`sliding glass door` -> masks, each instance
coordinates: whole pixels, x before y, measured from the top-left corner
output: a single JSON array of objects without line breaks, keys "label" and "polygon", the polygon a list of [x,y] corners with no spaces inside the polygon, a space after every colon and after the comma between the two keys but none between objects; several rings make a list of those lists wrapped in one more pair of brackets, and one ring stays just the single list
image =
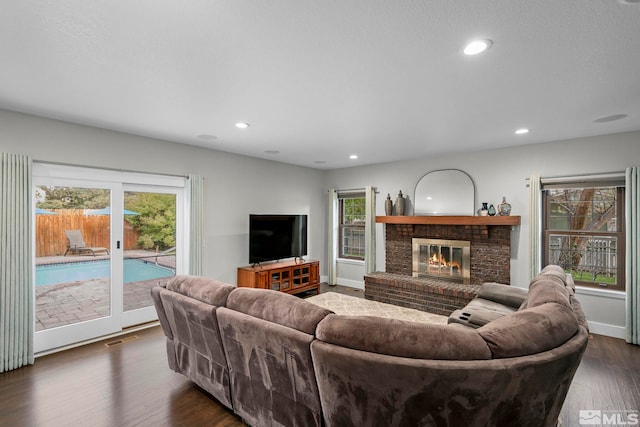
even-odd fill
[{"label": "sliding glass door", "polygon": [[177,262],[182,254],[182,244],[180,231],[183,227],[181,211],[177,207],[182,205],[182,190],[170,187],[154,186],[126,185],[124,192],[123,233],[123,326],[129,326],[157,319],[150,293],[151,287],[168,280],[175,275],[178,266]]},{"label": "sliding glass door", "polygon": [[35,324],[34,347],[37,353],[118,332],[127,327],[156,320],[157,316],[150,295],[151,287],[168,280],[177,273],[182,273],[184,265],[184,178],[163,177],[51,165],[40,165],[34,170],[35,308]]},{"label": "sliding glass door", "polygon": [[119,237],[113,233],[114,225],[110,218],[92,214],[97,206],[113,209],[114,194],[119,191],[118,186],[111,183],[85,181],[54,178],[42,179],[36,178],[34,193],[36,206],[35,213],[35,351],[41,351],[108,334],[120,330],[121,318],[117,308],[121,303],[121,298],[114,286],[118,267],[112,263],[112,258],[119,250],[111,243]]}]

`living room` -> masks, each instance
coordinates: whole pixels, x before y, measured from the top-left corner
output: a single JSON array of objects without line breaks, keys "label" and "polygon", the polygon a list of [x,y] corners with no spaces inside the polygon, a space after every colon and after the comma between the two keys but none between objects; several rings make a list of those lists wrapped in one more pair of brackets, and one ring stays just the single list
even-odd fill
[{"label": "living room", "polygon": [[[199,140],[194,135],[218,133],[217,129],[191,129],[192,137],[199,146],[183,143],[182,138],[171,139],[167,134],[145,135],[130,126],[129,131],[110,129],[114,118],[66,116],[45,102],[49,92],[42,92],[42,104],[38,104],[38,96],[15,97],[9,86],[15,75],[7,73],[0,87],[0,152],[27,154],[36,162],[182,176],[193,174],[204,177],[203,275],[236,285],[237,268],[248,263],[248,220],[251,213],[292,213],[308,215],[308,256],[320,260],[321,280],[328,281],[327,241],[327,194],[329,190],[376,188],[376,216],[384,215],[384,199],[388,193],[394,199],[400,190],[405,194],[411,209],[416,183],[431,170],[460,169],[474,179],[477,201],[498,204],[504,195],[512,205],[512,215],[521,215],[521,224],[512,229],[511,285],[525,288],[530,280],[531,252],[528,178],[535,173],[544,178],[594,176],[610,173],[623,174],[627,167],[637,166],[640,155],[640,128],[637,93],[638,59],[632,59],[627,62],[628,78],[623,84],[616,73],[612,80],[618,81],[615,100],[601,93],[571,93],[585,108],[579,115],[583,125],[554,138],[546,136],[544,126],[571,119],[552,94],[556,87],[539,94],[538,105],[548,102],[548,111],[538,111],[535,124],[506,122],[498,112],[487,122],[472,121],[478,129],[489,128],[487,139],[474,145],[471,139],[427,152],[419,148],[421,140],[399,150],[390,149],[398,140],[415,138],[415,134],[401,128],[399,121],[387,122],[388,130],[382,134],[357,137],[358,146],[335,149],[335,162],[313,163],[326,160],[321,150],[302,154],[290,162],[272,134],[250,154],[239,154],[239,148],[223,149],[227,143],[220,132],[219,142]],[[597,289],[579,289],[578,293],[592,333],[624,339],[626,302],[624,293]],[[65,82],[58,81],[78,108],[94,109],[99,102],[87,98],[94,95]],[[248,118],[252,125],[246,130],[232,129],[226,138],[239,145],[246,141],[247,132],[260,135],[261,119]],[[376,224],[375,267],[381,271],[385,264],[384,224]],[[356,286],[365,271],[358,268],[355,273],[338,278],[338,283]],[[636,5],[612,2],[635,20],[640,16]],[[594,123],[597,118],[620,113],[629,115],[618,121]],[[230,103],[229,128],[240,114],[236,103]],[[529,135],[512,135],[515,128],[524,125],[532,127]],[[618,36],[637,48],[635,34],[622,33]],[[172,121],[163,119],[139,112],[139,121]],[[408,113],[409,119],[417,121],[431,110]],[[507,110],[530,101],[513,97]],[[392,109],[402,109],[403,103],[395,94]],[[463,126],[454,120],[450,117],[445,127]],[[369,161],[380,153],[390,161]],[[310,146],[321,146],[323,141],[314,137]],[[407,150],[403,158],[396,158],[393,152]],[[417,96],[428,98],[437,93],[421,92]],[[336,131],[353,135],[353,131],[341,127]],[[115,105],[128,102],[122,93]],[[346,158],[356,150],[359,158],[351,160]],[[561,79],[565,84],[576,76],[569,75]],[[485,104],[477,100],[476,109],[481,110]],[[484,88],[471,87],[485,96]],[[264,152],[279,149],[283,155]],[[501,41],[495,39],[493,49],[497,49]],[[281,116],[278,127],[286,127]],[[470,116],[455,117],[463,122]],[[319,131],[320,124],[309,131]],[[235,131],[245,133],[233,137]]]},{"label": "living room", "polygon": [[[327,190],[331,188],[363,188],[367,185],[377,186],[378,195],[395,194],[401,189],[410,195],[418,180],[429,171],[447,168],[460,169],[472,176],[477,186],[478,200],[489,200],[497,204],[505,194],[511,203],[513,214],[522,216],[521,225],[514,230],[511,266],[512,285],[527,286],[529,279],[528,195],[527,179],[532,172],[539,172],[541,176],[571,176],[624,170],[629,164],[629,160],[640,157],[640,132],[605,135],[517,147],[428,157],[414,160],[325,171],[252,158],[99,129],[12,112],[0,111],[0,134],[4,151],[30,154],[34,158],[54,162],[157,173],[180,174],[196,173],[204,177],[205,225],[203,274],[230,283],[236,282],[237,267],[248,264],[248,222],[250,213],[303,213],[309,215],[308,256],[321,260],[321,277],[327,278],[325,224]],[[610,296],[606,293],[580,295],[591,326],[605,335],[623,337],[625,300],[617,295]],[[384,233],[382,223],[376,226],[376,266],[384,267]],[[376,215],[384,215],[383,198],[379,197],[376,204]],[[566,162],[578,156],[580,161]],[[132,153],[125,157],[119,153]]]}]

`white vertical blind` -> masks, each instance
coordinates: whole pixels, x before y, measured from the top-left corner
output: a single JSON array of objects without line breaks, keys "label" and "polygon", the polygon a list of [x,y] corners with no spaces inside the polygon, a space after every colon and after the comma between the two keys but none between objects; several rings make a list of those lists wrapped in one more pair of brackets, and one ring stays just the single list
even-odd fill
[{"label": "white vertical blind", "polygon": [[189,192],[188,190],[189,201],[189,274],[196,275],[202,275],[202,271],[204,232],[203,228],[204,218],[204,193],[203,189],[204,181],[203,177],[198,175],[190,174],[188,180]]},{"label": "white vertical blind", "polygon": [[530,279],[533,279],[540,272],[541,266],[541,216],[541,183],[539,173],[533,173],[529,179],[529,224],[530,258]]},{"label": "white vertical blind", "polygon": [[376,203],[375,196],[375,188],[368,186],[365,189],[366,210],[365,215],[365,254],[364,258],[365,262],[365,269],[364,273],[367,274],[371,273],[375,271],[375,226],[376,224],[375,219],[376,215],[375,204]]},{"label": "white vertical blind", "polygon": [[328,248],[327,259],[328,285],[337,285],[337,271],[336,264],[337,260],[338,234],[339,221],[338,218],[338,191],[335,189],[331,189],[328,193],[327,242],[327,250]]},{"label": "white vertical blind", "polygon": [[34,327],[33,306],[32,259],[33,255],[31,202],[32,180],[31,168],[32,162],[30,156],[5,153],[0,153],[0,372],[16,369],[28,364],[33,364],[34,359],[33,342]]}]

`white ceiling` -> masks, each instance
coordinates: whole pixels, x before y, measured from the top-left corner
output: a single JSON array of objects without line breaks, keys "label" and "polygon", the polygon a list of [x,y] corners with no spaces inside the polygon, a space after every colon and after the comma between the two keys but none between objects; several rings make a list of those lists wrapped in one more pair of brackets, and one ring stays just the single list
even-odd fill
[{"label": "white ceiling", "polygon": [[[184,2],[161,0],[68,0],[64,1],[0,0],[0,108],[135,134],[310,167],[328,169],[407,159],[431,154],[511,146],[595,135],[640,130],[640,4],[621,0],[198,0]],[[460,53],[465,43],[476,37],[492,39],[493,47],[482,55],[469,57]],[[627,114],[623,120],[594,124],[594,119],[615,114]],[[532,129],[528,135],[513,135],[520,126]],[[252,125],[243,131],[233,126],[238,120]],[[218,139],[204,140],[198,135],[214,135]]]}]

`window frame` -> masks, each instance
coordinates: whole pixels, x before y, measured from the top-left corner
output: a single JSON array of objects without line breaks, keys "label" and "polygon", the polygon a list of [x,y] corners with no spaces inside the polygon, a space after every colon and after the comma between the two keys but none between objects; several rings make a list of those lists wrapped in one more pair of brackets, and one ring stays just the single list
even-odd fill
[{"label": "window frame", "polygon": [[[615,291],[624,291],[626,279],[625,262],[626,244],[625,215],[625,186],[624,181],[595,181],[566,182],[542,185],[542,229],[542,244],[541,251],[543,266],[550,263],[550,252],[549,247],[551,235],[572,236],[592,236],[615,237],[617,241],[615,254],[616,258],[616,285],[605,284],[580,280],[574,277],[574,282],[578,286],[594,289],[605,289]],[[558,189],[585,189],[588,188],[616,188],[616,231],[611,232],[580,230],[567,230],[549,229],[551,208],[549,190]],[[575,266],[571,265],[572,271]]]},{"label": "window frame", "polygon": [[[354,193],[348,193],[338,194],[338,242],[338,258],[343,259],[359,261],[364,261],[366,248],[365,243],[366,203],[366,196],[364,192],[356,192]],[[345,200],[350,200],[352,199],[362,199],[362,207],[363,211],[361,224],[345,224]],[[357,248],[361,248],[362,256],[354,256],[350,254],[345,254],[345,232],[350,229],[353,230],[361,230],[361,244]]]}]

